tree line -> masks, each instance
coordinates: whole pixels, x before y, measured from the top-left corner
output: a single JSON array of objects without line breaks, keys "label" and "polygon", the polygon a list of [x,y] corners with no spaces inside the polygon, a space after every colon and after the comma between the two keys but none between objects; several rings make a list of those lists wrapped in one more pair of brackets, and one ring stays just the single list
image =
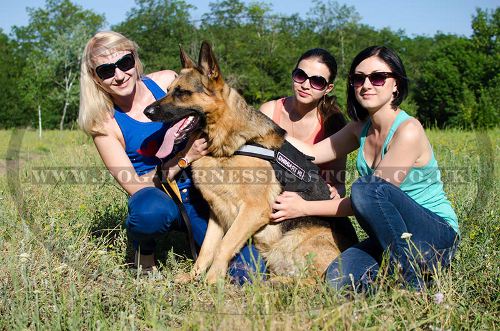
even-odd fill
[{"label": "tree line", "polygon": [[[272,13],[270,5],[264,2],[243,3],[239,0],[219,0],[211,3],[209,11],[195,22],[190,14],[194,7],[183,0],[136,0],[136,5],[128,12],[125,21],[110,27],[137,42],[146,73],[164,69],[180,70],[178,47],[180,43],[195,58],[202,40],[207,40],[213,45],[224,75],[229,84],[239,90],[249,103],[257,107],[265,102],[291,93],[290,74],[299,56],[307,49],[321,47],[328,50],[336,57],[339,68],[334,91],[341,107],[345,109],[346,76],[352,59],[359,51],[371,45],[385,45],[397,51],[405,63],[410,83],[410,95],[401,108],[420,119],[428,127],[484,128],[497,126],[499,122],[498,105],[500,98],[500,61],[498,37],[500,29],[500,7],[493,10],[477,9],[472,19],[472,37],[440,33],[433,36],[407,36],[403,30],[395,31],[388,28],[378,29],[360,23],[361,17],[352,6],[342,5],[332,0],[313,0],[310,10],[305,17]],[[40,119],[44,128],[76,128],[79,99],[79,66],[84,45],[92,35],[106,26],[105,16],[83,8],[69,0],[47,0],[43,8],[28,8],[29,22],[26,26],[14,26],[9,35],[0,29],[0,87],[2,95],[0,106],[0,127],[37,127]]]}]

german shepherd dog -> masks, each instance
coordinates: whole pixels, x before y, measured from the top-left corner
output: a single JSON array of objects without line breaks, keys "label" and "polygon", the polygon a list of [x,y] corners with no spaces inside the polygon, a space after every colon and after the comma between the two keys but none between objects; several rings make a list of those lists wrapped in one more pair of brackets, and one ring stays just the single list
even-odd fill
[{"label": "german shepherd dog", "polygon": [[[257,144],[268,149],[277,150],[284,144],[286,132],[262,113],[249,107],[243,98],[223,80],[218,63],[208,42],[203,42],[200,51],[198,64],[194,63],[181,47],[180,56],[183,69],[172,84],[166,97],[148,106],[144,112],[151,120],[175,123],[192,116],[196,119],[189,125],[191,130],[199,130],[207,136],[209,154],[192,163],[193,181],[211,208],[207,232],[198,257],[191,272],[182,276],[177,280],[187,282],[208,271],[205,281],[212,283],[225,276],[230,261],[252,235],[254,244],[266,261],[271,274],[287,279],[291,276],[300,276],[307,267],[307,275],[321,276],[334,258],[343,250],[357,242],[356,232],[347,219],[327,219],[319,217],[300,218],[279,223],[270,223],[271,205],[283,189],[269,161],[264,159],[243,155],[234,155],[245,144]],[[251,183],[247,180],[216,183],[207,182],[206,169],[216,169],[222,172],[237,169],[265,169],[273,178],[262,183]],[[298,193],[306,200],[329,200],[329,190],[325,181],[320,178],[310,191]]]}]

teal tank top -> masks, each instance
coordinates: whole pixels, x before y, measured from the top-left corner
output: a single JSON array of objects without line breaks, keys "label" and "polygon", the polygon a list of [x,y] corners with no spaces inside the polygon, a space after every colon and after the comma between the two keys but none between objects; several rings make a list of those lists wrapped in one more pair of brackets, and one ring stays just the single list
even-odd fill
[{"label": "teal tank top", "polygon": [[[432,153],[432,158],[425,166],[419,167],[411,167],[404,181],[400,185],[400,189],[420,205],[436,214],[446,220],[455,231],[459,234],[458,219],[449,201],[446,197],[441,179],[441,174],[433,152]],[[367,133],[371,125],[371,120],[369,119],[363,129],[360,138],[360,145],[356,162],[357,170],[360,176],[372,175],[374,170],[368,166],[363,153]],[[406,112],[400,111],[391,127],[382,147],[381,158],[383,159],[387,151],[387,147],[398,127],[405,121],[411,118]]]}]

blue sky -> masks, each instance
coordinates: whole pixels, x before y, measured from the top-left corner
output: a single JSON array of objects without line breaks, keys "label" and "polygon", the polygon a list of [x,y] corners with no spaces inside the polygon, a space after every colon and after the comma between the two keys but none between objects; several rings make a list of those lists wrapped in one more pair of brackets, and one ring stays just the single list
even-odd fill
[{"label": "blue sky", "polygon": [[[408,36],[423,35],[432,36],[438,31],[460,35],[469,36],[472,32],[471,27],[471,18],[477,7],[493,9],[500,6],[500,0],[352,0],[338,0],[339,3],[354,6],[362,18],[361,22],[379,29],[385,27],[395,30],[403,29]],[[5,33],[9,33],[13,25],[23,26],[28,23],[27,7],[43,7],[46,0],[2,0],[0,4],[0,27]],[[118,23],[124,20],[127,12],[136,5],[134,0],[71,0],[87,9],[91,9],[99,13],[103,13],[110,25]],[[271,4],[274,12],[287,14],[298,13],[305,16],[311,6],[311,1],[303,0],[284,0],[280,1],[263,1]],[[209,0],[188,0],[188,2],[199,8],[192,12],[193,19],[197,19],[209,9]]]}]

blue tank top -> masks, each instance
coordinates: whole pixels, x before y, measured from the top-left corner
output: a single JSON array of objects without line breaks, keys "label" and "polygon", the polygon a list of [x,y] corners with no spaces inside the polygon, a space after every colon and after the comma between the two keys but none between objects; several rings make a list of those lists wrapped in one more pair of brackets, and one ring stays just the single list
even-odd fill
[{"label": "blue tank top", "polygon": [[[115,105],[115,119],[119,126],[123,135],[126,153],[130,160],[136,172],[140,176],[145,174],[156,168],[162,162],[159,158],[155,156],[163,141],[165,135],[170,125],[162,122],[142,122],[132,118],[122,111],[119,107]],[[157,100],[165,96],[166,92],[161,89],[154,81],[147,77],[142,77],[143,82]]]},{"label": "blue tank top", "polygon": [[[432,158],[426,165],[419,167],[411,167],[405,179],[400,185],[400,189],[413,199],[416,202],[425,208],[433,212],[447,221],[454,230],[459,234],[458,222],[457,217],[450,203],[446,197],[441,179],[441,174],[437,162],[432,151]],[[360,138],[360,145],[356,162],[358,173],[362,176],[373,174],[374,170],[368,166],[363,154],[364,146],[368,130],[371,125],[371,121],[369,119],[362,131]],[[381,158],[383,159],[387,151],[387,147],[398,127],[405,121],[411,118],[406,112],[400,111],[391,127],[382,147]]]}]

